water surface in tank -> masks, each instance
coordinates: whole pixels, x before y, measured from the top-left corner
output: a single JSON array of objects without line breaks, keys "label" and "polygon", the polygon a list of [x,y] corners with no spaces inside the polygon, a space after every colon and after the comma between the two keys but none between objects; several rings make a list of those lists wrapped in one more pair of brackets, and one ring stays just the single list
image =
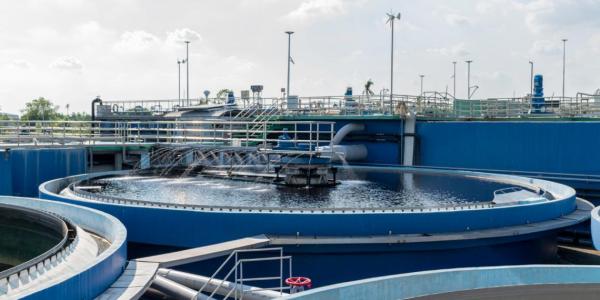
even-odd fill
[{"label": "water surface in tank", "polygon": [[36,216],[30,216],[25,212],[4,207],[0,207],[0,271],[2,271],[28,261],[42,254],[60,242],[63,236],[54,228],[54,224],[46,224],[45,220],[41,219]]},{"label": "water surface in tank", "polygon": [[205,177],[201,176],[177,178],[164,177],[126,176],[103,178],[91,183],[106,186],[99,193],[109,196],[166,203],[189,204],[220,206],[245,207],[317,208],[378,208],[401,207],[439,207],[491,201],[495,190],[508,187],[506,184],[468,177],[414,173],[408,173],[392,169],[369,170],[344,168],[338,171],[339,184],[332,187],[290,187],[269,183]]}]

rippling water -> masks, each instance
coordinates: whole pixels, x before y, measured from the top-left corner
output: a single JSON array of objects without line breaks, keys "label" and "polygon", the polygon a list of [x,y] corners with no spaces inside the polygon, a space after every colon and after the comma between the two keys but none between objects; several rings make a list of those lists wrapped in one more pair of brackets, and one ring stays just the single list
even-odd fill
[{"label": "rippling water", "polygon": [[96,182],[107,184],[101,194],[132,199],[169,203],[243,207],[319,208],[378,208],[401,207],[434,207],[492,201],[494,191],[508,185],[466,177],[403,173],[389,170],[382,171],[341,169],[338,174],[340,184],[334,187],[308,188],[287,187],[273,184],[224,179],[200,177],[172,178],[128,176],[101,179]]}]

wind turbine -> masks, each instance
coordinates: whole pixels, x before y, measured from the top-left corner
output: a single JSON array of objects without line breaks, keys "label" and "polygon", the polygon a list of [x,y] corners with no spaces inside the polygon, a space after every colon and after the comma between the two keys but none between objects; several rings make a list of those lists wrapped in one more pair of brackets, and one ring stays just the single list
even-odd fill
[{"label": "wind turbine", "polygon": [[390,57],[391,55],[390,68],[390,113],[392,113],[392,109],[393,105],[392,101],[393,97],[393,77],[394,71],[393,73],[394,67],[393,69],[394,63],[393,64],[394,56],[394,24],[396,19],[400,20],[401,19],[401,15],[400,13],[396,14],[390,11],[390,13],[387,13],[388,18],[386,22],[386,24],[390,23],[391,29],[391,52]]}]

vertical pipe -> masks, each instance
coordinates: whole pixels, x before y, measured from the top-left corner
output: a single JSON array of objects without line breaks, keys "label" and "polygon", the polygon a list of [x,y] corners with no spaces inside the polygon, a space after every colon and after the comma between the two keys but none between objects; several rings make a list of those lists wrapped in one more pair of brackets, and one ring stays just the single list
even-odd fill
[{"label": "vertical pipe", "polygon": [[390,114],[392,114],[393,104],[392,105],[393,93],[393,80],[394,52],[394,22],[395,18],[392,16],[390,24],[391,24],[391,48],[390,55],[391,59],[390,68]]},{"label": "vertical pipe", "polygon": [[180,65],[181,67],[181,62],[178,58],[177,62],[178,64],[178,102],[179,106],[183,106],[181,104],[181,72]]},{"label": "vertical pipe", "polygon": [[567,39],[562,39],[563,43],[563,61],[562,80],[562,101],[564,101],[565,95],[565,76],[566,70],[565,72],[566,66],[566,45]]},{"label": "vertical pipe", "polygon": [[453,95],[456,99],[456,63],[458,62],[454,61],[453,62]]},{"label": "vertical pipe", "polygon": [[424,75],[419,75],[420,77],[420,96],[423,97],[423,83]]},{"label": "vertical pipe", "polygon": [[186,95],[187,103],[188,107],[190,105],[189,90],[189,45],[190,41],[185,41],[186,45]]},{"label": "vertical pipe", "polygon": [[529,61],[530,65],[530,96],[533,97],[533,79],[534,67],[534,63],[531,61]]},{"label": "vertical pipe", "polygon": [[287,99],[289,99],[290,93],[290,73],[291,55],[291,35],[295,32],[291,31],[287,31],[284,33],[288,34],[288,47],[287,66],[287,80],[286,91]]},{"label": "vertical pipe", "polygon": [[466,61],[468,67],[467,74],[467,99],[471,100],[471,96],[470,89],[471,91],[470,78],[470,65],[472,61],[471,60],[467,60],[469,61]]}]

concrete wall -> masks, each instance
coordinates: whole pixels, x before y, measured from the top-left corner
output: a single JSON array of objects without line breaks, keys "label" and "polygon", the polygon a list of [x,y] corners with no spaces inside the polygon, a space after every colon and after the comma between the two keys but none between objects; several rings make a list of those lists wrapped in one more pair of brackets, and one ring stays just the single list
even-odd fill
[{"label": "concrete wall", "polygon": [[87,165],[87,150],[83,147],[74,147],[70,148],[47,148],[31,149],[27,148],[4,150],[0,152],[0,195],[7,195],[36,197],[38,193],[38,188],[41,183],[53,179],[73,175],[85,173]]}]

